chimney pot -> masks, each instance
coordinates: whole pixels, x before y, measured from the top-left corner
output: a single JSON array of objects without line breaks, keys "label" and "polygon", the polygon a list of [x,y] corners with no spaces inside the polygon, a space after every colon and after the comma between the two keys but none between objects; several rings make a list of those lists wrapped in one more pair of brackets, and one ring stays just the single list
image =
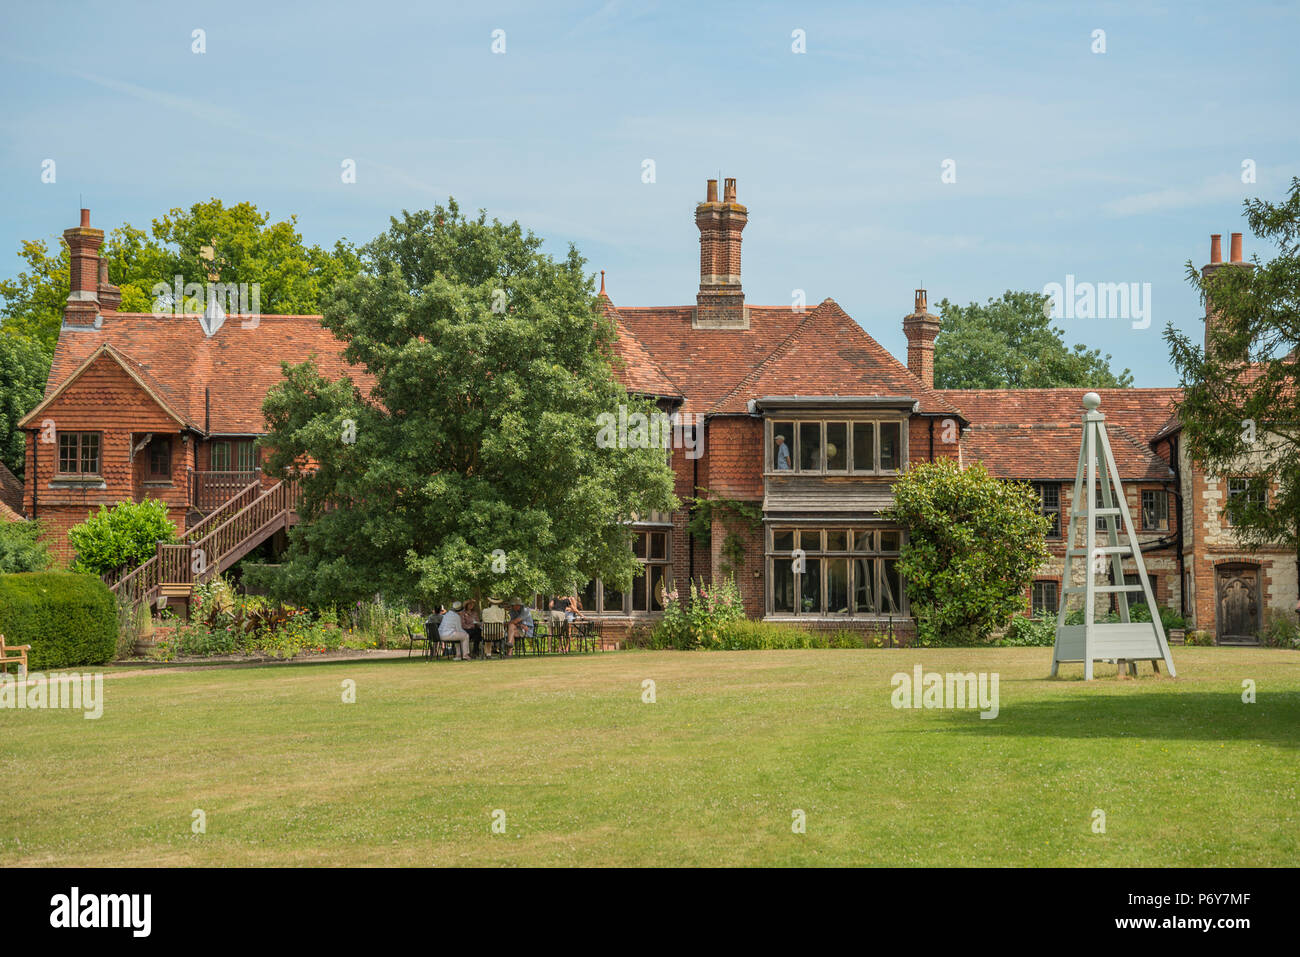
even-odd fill
[{"label": "chimney pot", "polygon": [[927,294],[925,289],[917,289],[915,293],[915,313],[922,314],[927,311]]},{"label": "chimney pot", "polygon": [[718,200],[717,185],[717,179],[710,179],[707,181],[706,202],[711,203],[716,203]]},{"label": "chimney pot", "polygon": [[1232,233],[1230,239],[1231,243],[1230,248],[1230,260],[1233,264],[1242,262],[1242,233]]},{"label": "chimney pot", "polygon": [[1211,234],[1211,249],[1210,260],[1211,264],[1216,264],[1222,262],[1221,243],[1221,234]]},{"label": "chimney pot", "polygon": [[726,178],[724,184],[724,202],[733,203],[737,202],[736,193],[736,178]]},{"label": "chimney pot", "polygon": [[86,208],[82,208],[80,211],[80,227],[85,228],[90,227],[90,211]]}]

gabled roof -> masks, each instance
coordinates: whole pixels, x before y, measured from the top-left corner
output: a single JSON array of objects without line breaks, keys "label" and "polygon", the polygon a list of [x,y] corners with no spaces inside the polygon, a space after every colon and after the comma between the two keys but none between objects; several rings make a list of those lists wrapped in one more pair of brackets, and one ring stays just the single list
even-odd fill
[{"label": "gabled roof", "polygon": [[624,367],[615,369],[616,378],[631,392],[645,395],[679,399],[683,398],[682,390],[650,355],[644,346],[624,323],[617,309],[607,295],[602,292],[599,303],[603,313],[615,323],[618,339],[617,350],[624,363]]},{"label": "gabled roof", "polygon": [[[102,342],[68,374],[60,380],[54,380],[53,370],[47,382],[45,398],[17,424],[21,427],[29,427],[99,359],[105,357],[118,364],[158,405],[163,411],[183,427],[193,427],[175,402],[175,396],[143,367],[106,342]],[[59,349],[56,345],[56,362]]]},{"label": "gabled roof", "polygon": [[972,425],[964,440],[964,459],[983,461],[993,475],[1004,478],[1073,481],[1076,474],[1082,431],[1082,396],[1089,391],[1097,391],[1102,400],[1099,411],[1103,413],[1121,480],[1170,481],[1174,475],[1169,465],[1154,452],[1150,444],[1172,413],[1183,392],[1176,388],[1082,389],[1052,389],[943,390],[970,418]]},{"label": "gabled roof", "polygon": [[[342,361],[342,344],[322,324],[319,316],[262,315],[256,319],[231,314],[212,336],[206,336],[197,317],[105,312],[100,329],[64,330],[56,347],[43,405],[61,391],[99,349],[106,347],[122,365],[166,409],[188,427],[217,434],[259,434],[266,431],[261,406],[268,389],[282,380],[280,362],[299,363],[314,355],[322,375],[334,380],[349,372],[355,381],[365,378]],[[205,389],[210,390],[210,424],[206,416]]]},{"label": "gabled roof", "polygon": [[936,391],[928,387],[848,316],[834,300],[828,298],[800,319],[783,342],[710,410],[714,412],[742,412],[750,398],[766,395],[799,395],[908,396],[918,401],[922,413],[947,413],[963,419],[960,409]]},{"label": "gabled roof", "polygon": [[16,511],[4,502],[0,502],[0,521],[25,521],[24,516]]},{"label": "gabled roof", "polygon": [[627,346],[619,345],[630,366],[639,346],[658,367],[672,370],[672,379],[685,397],[684,413],[745,413],[748,401],[763,395],[899,395],[915,397],[924,413],[963,415],[961,409],[933,389],[928,389],[829,298],[808,312],[795,312],[788,306],[748,306],[748,329],[693,329],[694,306],[660,307],[619,307],[616,311],[622,325],[631,335]]}]

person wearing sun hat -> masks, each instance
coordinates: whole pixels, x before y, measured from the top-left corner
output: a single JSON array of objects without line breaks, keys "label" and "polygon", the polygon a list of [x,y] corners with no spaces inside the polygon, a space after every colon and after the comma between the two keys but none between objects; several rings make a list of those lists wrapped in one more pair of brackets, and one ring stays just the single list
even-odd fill
[{"label": "person wearing sun hat", "polygon": [[517,637],[532,638],[534,633],[534,623],[529,609],[523,607],[522,600],[516,597],[510,600],[511,613],[508,624],[507,647],[507,655],[511,654]]},{"label": "person wearing sun hat", "polygon": [[463,627],[460,613],[463,607],[462,601],[455,601],[448,612],[443,617],[438,630],[440,639],[453,641],[459,644],[461,650],[455,659],[461,661],[468,660],[469,653],[470,637],[467,631]]}]

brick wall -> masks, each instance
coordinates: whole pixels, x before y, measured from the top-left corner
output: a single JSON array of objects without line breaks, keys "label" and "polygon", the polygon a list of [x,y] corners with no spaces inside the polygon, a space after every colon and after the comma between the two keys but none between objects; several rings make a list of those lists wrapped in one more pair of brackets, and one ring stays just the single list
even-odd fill
[{"label": "brick wall", "polygon": [[[67,563],[73,556],[67,541],[67,530],[103,505],[152,497],[167,502],[170,518],[183,528],[187,491],[185,469],[193,454],[192,444],[182,443],[178,425],[109,355],[100,356],[42,415],[27,434],[25,511],[46,524],[46,539],[60,562]],[[104,488],[61,487],[57,476],[59,432],[97,432],[100,436],[100,472]],[[172,484],[146,484],[148,463],[144,449],[131,462],[132,441],[148,432],[172,439]],[[51,422],[55,425],[52,436],[42,425]]]}]

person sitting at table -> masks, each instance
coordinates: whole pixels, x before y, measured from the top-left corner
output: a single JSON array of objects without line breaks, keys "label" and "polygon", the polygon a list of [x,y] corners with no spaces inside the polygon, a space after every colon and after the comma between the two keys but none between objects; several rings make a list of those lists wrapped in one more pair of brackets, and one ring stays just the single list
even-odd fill
[{"label": "person sitting at table", "polygon": [[454,601],[449,612],[444,615],[438,629],[439,638],[445,641],[449,640],[459,644],[460,651],[455,660],[461,661],[468,660],[469,654],[470,637],[462,625],[460,613],[464,605],[459,601]]},{"label": "person sitting at table", "polygon": [[[507,620],[507,614],[499,599],[488,598],[488,606],[483,609],[481,617],[481,625],[492,624],[499,624],[503,626],[500,632],[504,633],[504,627]],[[491,645],[484,645],[484,654],[490,657]]]},{"label": "person sitting at table", "polygon": [[482,639],[482,632],[478,610],[478,602],[474,599],[465,600],[461,615],[462,625],[469,635],[473,645],[478,645]]},{"label": "person sitting at table", "polygon": [[507,639],[507,655],[511,654],[517,637],[531,638],[534,634],[534,623],[530,610],[524,607],[520,599],[514,597],[511,601],[511,615],[508,622]]},{"label": "person sitting at table", "polygon": [[564,622],[570,622],[574,620],[575,613],[574,609],[575,599],[573,595],[555,595],[549,605],[550,615],[553,622],[557,624]]}]

